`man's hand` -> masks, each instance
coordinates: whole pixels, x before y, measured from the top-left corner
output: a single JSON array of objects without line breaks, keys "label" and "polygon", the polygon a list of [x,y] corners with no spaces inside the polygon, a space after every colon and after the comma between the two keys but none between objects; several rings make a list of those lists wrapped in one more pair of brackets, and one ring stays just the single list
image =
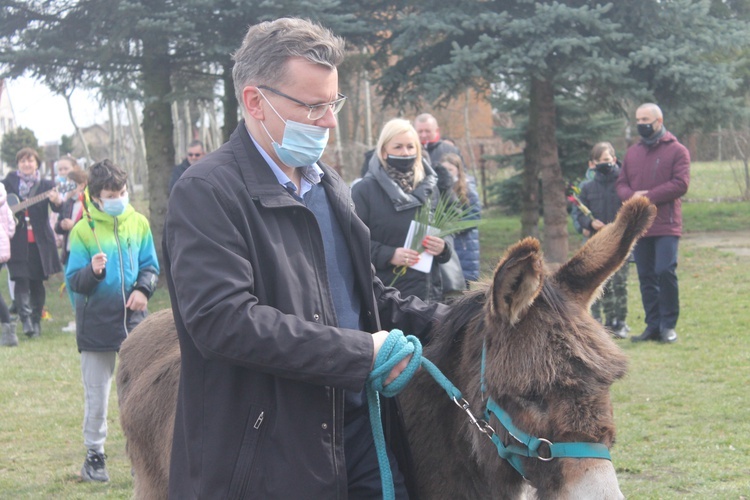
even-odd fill
[{"label": "man's hand", "polygon": [[[391,371],[386,379],[384,386],[388,385],[400,375],[407,366],[412,357],[410,354],[397,364]],[[372,335],[374,345],[373,360],[373,367],[378,354],[389,334],[387,331],[379,331]]]},{"label": "man's hand", "polygon": [[130,295],[126,303],[126,307],[134,311],[142,311],[146,309],[148,302],[148,300],[144,293],[139,290],[134,290]]}]

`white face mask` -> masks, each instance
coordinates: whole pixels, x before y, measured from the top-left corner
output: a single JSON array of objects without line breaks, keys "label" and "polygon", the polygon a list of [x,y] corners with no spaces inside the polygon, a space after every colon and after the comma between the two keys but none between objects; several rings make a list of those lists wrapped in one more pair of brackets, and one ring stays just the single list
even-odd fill
[{"label": "white face mask", "polygon": [[284,131],[281,144],[277,143],[270,134],[264,123],[260,122],[272,142],[273,147],[278,157],[285,165],[297,168],[312,165],[320,159],[328,143],[329,133],[328,128],[305,124],[289,120],[284,120],[262,93],[259,91],[274,112],[285,124]]}]

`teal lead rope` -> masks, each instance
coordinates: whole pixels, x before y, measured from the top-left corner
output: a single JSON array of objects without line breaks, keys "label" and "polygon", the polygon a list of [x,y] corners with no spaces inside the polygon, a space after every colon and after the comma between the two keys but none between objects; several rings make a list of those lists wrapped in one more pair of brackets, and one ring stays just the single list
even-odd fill
[{"label": "teal lead rope", "polygon": [[[402,391],[417,371],[420,366],[427,370],[441,387],[454,399],[461,399],[461,393],[440,371],[432,362],[422,356],[422,345],[416,337],[411,335],[405,336],[401,330],[394,329],[390,333],[377,355],[373,369],[368,378],[366,388],[369,410],[369,416],[373,433],[380,470],[383,495],[383,500],[394,500],[395,496],[393,480],[386,450],[385,438],[381,419],[379,394],[389,397],[393,397]],[[403,372],[386,387],[385,382],[391,370],[400,362],[410,354],[412,357]]]},{"label": "teal lead rope", "polygon": [[[380,412],[379,394],[389,397],[393,397],[403,390],[421,365],[447,393],[454,402],[466,412],[471,422],[490,438],[497,448],[499,456],[508,461],[524,477],[521,457],[531,457],[546,461],[562,457],[581,458],[597,458],[611,460],[608,448],[601,443],[577,442],[552,443],[548,440],[529,435],[517,428],[512,422],[510,417],[492,398],[488,396],[485,411],[485,420],[478,420],[470,411],[468,402],[462,399],[461,393],[440,371],[432,362],[422,357],[422,346],[415,336],[405,336],[401,330],[392,330],[377,355],[373,369],[368,378],[366,385],[370,419],[381,475],[383,500],[395,500],[393,479],[386,451],[386,447]],[[488,424],[493,414],[520,445],[505,446],[492,428]],[[391,370],[400,362],[410,354],[412,358],[403,372],[386,387],[385,382]],[[483,401],[486,394],[486,382],[484,374],[486,366],[486,348],[482,350],[480,383]],[[546,444],[549,450],[543,455],[538,452],[541,444]]]}]

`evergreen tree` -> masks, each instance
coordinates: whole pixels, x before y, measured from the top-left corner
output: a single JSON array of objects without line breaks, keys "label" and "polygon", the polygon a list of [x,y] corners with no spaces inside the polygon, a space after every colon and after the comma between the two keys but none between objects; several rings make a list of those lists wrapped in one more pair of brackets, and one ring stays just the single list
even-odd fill
[{"label": "evergreen tree", "polygon": [[685,113],[696,123],[716,117],[737,104],[727,94],[735,85],[731,63],[711,56],[747,42],[747,24],[737,20],[721,20],[710,14],[708,2],[687,0],[656,2],[649,0],[595,4],[581,0],[552,1],[506,0],[479,2],[468,0],[425,0],[413,3],[394,21],[388,43],[380,49],[381,60],[398,56],[397,62],[386,70],[380,83],[390,102],[416,103],[423,99],[445,103],[468,87],[525,95],[528,100],[528,126],[525,134],[522,233],[533,234],[538,223],[537,182],[541,178],[544,221],[544,246],[546,258],[556,263],[566,260],[568,250],[565,185],[560,165],[556,131],[556,100],[566,95],[583,97],[591,110],[606,109],[628,112],[642,100],[656,100],[672,114]]},{"label": "evergreen tree", "polygon": [[[592,111],[581,96],[564,96],[556,99],[556,136],[560,166],[565,184],[577,184],[583,177],[587,168],[590,151],[594,144],[603,141],[608,141],[618,146],[618,158],[624,155],[624,145],[621,140],[625,122],[623,114],[613,115],[607,111]],[[495,201],[505,208],[508,213],[517,214],[521,212],[520,200],[523,194],[523,153],[505,156],[501,155],[492,158],[500,164],[513,166],[520,173],[508,179],[489,185],[488,189]],[[527,133],[528,123],[528,99],[519,96],[512,99],[505,97],[493,101],[493,105],[501,111],[509,113],[514,117],[514,127],[497,129],[497,133],[505,140],[519,143]]]},{"label": "evergreen tree", "polygon": [[22,149],[26,147],[32,148],[38,152],[40,158],[43,158],[43,152],[40,147],[37,139],[33,131],[24,127],[20,127],[8,132],[3,135],[2,142],[0,146],[0,153],[3,162],[15,168],[16,164],[16,154]]},{"label": "evergreen tree", "polygon": [[60,151],[61,155],[69,155],[73,153],[74,143],[74,135],[61,135]]},{"label": "evergreen tree", "polygon": [[[344,2],[337,0],[308,1],[302,0],[80,0],[68,2],[29,2],[22,0],[8,0],[0,15],[0,63],[5,67],[4,76],[13,77],[26,73],[44,82],[55,91],[64,95],[77,87],[98,88],[103,99],[136,98],[144,103],[142,127],[146,148],[149,179],[148,190],[150,222],[159,254],[167,199],[165,195],[175,156],[171,102],[179,97],[194,96],[206,86],[190,86],[197,76],[221,79],[223,86],[224,136],[228,137],[238,123],[238,108],[231,75],[231,55],[240,44],[248,26],[264,20],[294,15],[315,20],[360,43],[379,35],[373,27],[382,26],[382,21],[370,27],[358,18],[357,13],[366,8],[382,8],[382,2],[363,0]],[[197,94],[205,99],[213,95]]]}]

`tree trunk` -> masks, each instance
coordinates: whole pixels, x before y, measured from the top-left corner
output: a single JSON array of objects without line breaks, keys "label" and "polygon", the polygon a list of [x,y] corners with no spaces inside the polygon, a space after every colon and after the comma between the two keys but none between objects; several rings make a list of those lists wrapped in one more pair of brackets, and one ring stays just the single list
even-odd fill
[{"label": "tree trunk", "polygon": [[134,145],[136,169],[136,183],[146,186],[148,177],[147,172],[144,168],[146,164],[144,140],[142,130],[138,125],[140,121],[138,117],[138,114],[133,100],[128,100],[126,104],[133,141]]},{"label": "tree trunk", "polygon": [[166,36],[156,36],[143,40],[143,84],[144,98],[143,129],[145,140],[148,170],[148,179],[149,219],[159,260],[163,263],[161,243],[167,204],[168,183],[174,163],[173,124],[170,104],[167,97],[171,93],[169,47]]},{"label": "tree trunk", "polygon": [[525,135],[524,162],[522,177],[523,182],[521,206],[521,237],[531,236],[539,239],[539,209],[540,203],[539,198],[538,175],[540,162],[539,157],[540,150],[539,141],[539,113],[537,104],[538,98],[535,94],[537,90],[532,83],[530,92],[529,119]]},{"label": "tree trunk", "polygon": [[[469,109],[469,105],[471,94],[468,88],[465,93],[465,100],[463,112],[464,118],[464,124],[466,147],[466,151],[468,151],[469,163],[468,167],[475,180],[477,180],[476,159],[472,144],[470,127],[471,119]],[[465,160],[464,162],[464,167],[467,167]]]},{"label": "tree trunk", "polygon": [[71,101],[72,91],[71,89],[70,93],[61,93],[65,99],[70,120],[74,127],[76,135],[78,136],[79,140],[84,151],[84,154],[89,166],[91,165],[92,161],[91,155],[85,138],[82,131],[75,120],[73,113]]},{"label": "tree trunk", "polygon": [[233,63],[228,59],[223,65],[223,76],[222,76],[224,87],[223,107],[224,111],[224,124],[222,129],[223,141],[228,141],[232,133],[236,128],[238,124],[238,103],[235,95],[232,74]]},{"label": "tree trunk", "polygon": [[170,104],[170,110],[173,127],[173,143],[175,146],[175,156],[172,163],[177,164],[181,162],[183,158],[181,155],[186,151],[186,146],[183,142],[184,135],[181,133],[182,127],[182,121],[180,117],[179,106],[178,101],[172,101]]},{"label": "tree trunk", "polygon": [[537,119],[536,127],[537,131],[539,170],[542,186],[542,198],[544,226],[543,248],[547,262],[560,263],[567,261],[569,244],[567,226],[567,216],[565,190],[565,185],[559,161],[556,137],[556,111],[554,99],[554,88],[551,81],[532,78],[532,97],[531,108]]},{"label": "tree trunk", "polygon": [[115,132],[114,114],[112,101],[108,98],[107,102],[108,122],[109,120],[108,128],[109,146],[107,149],[107,157],[116,164],[118,164],[118,156],[117,158],[118,151]]},{"label": "tree trunk", "polygon": [[223,142],[223,138],[220,130],[218,126],[216,112],[216,107],[212,105],[207,105],[207,113],[209,120],[210,125],[211,149],[206,152],[209,152],[218,149]]},{"label": "tree trunk", "polygon": [[187,149],[190,143],[194,140],[193,119],[191,115],[190,108],[190,101],[191,100],[187,99],[182,102],[183,107],[184,119],[184,130],[180,130],[184,133],[184,145],[185,149],[180,151],[181,155],[183,151],[187,152]]}]

